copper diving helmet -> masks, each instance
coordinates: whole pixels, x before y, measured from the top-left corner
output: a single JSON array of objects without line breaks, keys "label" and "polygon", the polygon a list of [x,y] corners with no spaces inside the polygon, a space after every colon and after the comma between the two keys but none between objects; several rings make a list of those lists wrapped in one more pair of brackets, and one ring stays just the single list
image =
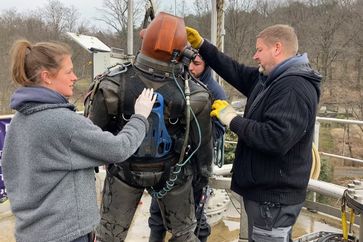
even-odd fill
[{"label": "copper diving helmet", "polygon": [[187,45],[187,40],[184,19],[164,12],[160,12],[150,23],[148,27],[142,31],[140,34],[143,40],[140,52],[146,56],[155,59],[165,62],[170,62],[173,56],[177,57],[176,60],[179,60],[180,56],[184,49]]}]

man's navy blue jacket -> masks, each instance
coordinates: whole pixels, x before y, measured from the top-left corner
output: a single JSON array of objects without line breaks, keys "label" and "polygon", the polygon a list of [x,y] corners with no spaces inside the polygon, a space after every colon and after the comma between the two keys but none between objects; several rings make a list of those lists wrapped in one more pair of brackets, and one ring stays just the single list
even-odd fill
[{"label": "man's navy blue jacket", "polygon": [[[227,96],[223,88],[219,85],[217,81],[213,79],[212,75],[212,71],[210,67],[206,64],[205,63],[205,68],[202,74],[200,75],[199,80],[204,84],[205,84],[212,95],[212,100],[216,100],[218,99],[222,100],[226,100]],[[221,138],[224,134],[226,130],[225,129],[218,119],[214,118],[213,119],[213,136],[214,140],[217,140]]]},{"label": "man's navy blue jacket", "polygon": [[212,99],[215,100],[219,99],[222,100],[226,100],[227,98],[227,96],[225,92],[221,86],[219,85],[217,81],[213,79],[212,74],[211,68],[206,64],[205,67],[205,69],[199,78],[201,82],[202,82],[206,85],[208,89],[211,93],[212,95]]},{"label": "man's navy blue jacket", "polygon": [[247,101],[245,109],[244,116],[237,116],[230,122],[230,129],[238,135],[238,143],[236,149],[231,188],[246,199],[258,202],[273,202],[288,205],[304,202],[312,163],[312,144],[317,108],[319,100],[321,76],[311,69],[306,55],[298,55],[282,62],[267,77],[261,75],[256,67],[248,67],[233,60],[207,41],[204,40],[199,52],[208,65],[225,80],[247,97]]}]

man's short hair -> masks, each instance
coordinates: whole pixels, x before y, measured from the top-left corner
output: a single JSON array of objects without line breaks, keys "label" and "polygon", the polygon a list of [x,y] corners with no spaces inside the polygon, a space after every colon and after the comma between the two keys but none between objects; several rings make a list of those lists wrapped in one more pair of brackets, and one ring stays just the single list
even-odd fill
[{"label": "man's short hair", "polygon": [[257,38],[260,38],[264,40],[267,45],[271,45],[276,43],[277,42],[281,42],[283,45],[287,55],[296,55],[298,51],[298,41],[297,36],[293,27],[292,27],[288,25],[278,24],[266,28],[260,32],[257,36]]}]

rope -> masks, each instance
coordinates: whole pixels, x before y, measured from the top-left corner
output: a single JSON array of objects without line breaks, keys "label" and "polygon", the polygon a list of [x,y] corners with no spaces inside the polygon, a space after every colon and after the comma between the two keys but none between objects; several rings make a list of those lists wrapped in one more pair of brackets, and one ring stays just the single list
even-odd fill
[{"label": "rope", "polygon": [[313,142],[312,147],[312,165],[310,174],[310,178],[317,180],[319,177],[321,169],[321,162],[319,153],[315,144]]},{"label": "rope", "polygon": [[222,45],[222,36],[223,26],[222,26],[224,10],[224,0],[218,0],[216,1],[217,17],[217,32],[216,41],[216,45],[219,50],[222,50],[223,46]]},{"label": "rope", "polygon": [[[224,28],[224,23],[223,25],[224,19],[223,20],[224,12],[224,0],[216,0],[217,19],[217,28],[216,41],[216,45],[219,50],[223,51],[223,43],[222,39]],[[216,79],[217,79],[216,81],[223,87],[222,77],[221,79],[220,76],[217,75]]]}]

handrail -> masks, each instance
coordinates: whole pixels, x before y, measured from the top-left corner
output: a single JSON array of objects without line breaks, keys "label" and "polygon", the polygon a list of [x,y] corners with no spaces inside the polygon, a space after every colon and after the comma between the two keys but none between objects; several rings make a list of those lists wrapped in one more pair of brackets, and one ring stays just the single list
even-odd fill
[{"label": "handrail", "polygon": [[[316,121],[321,122],[333,122],[347,124],[352,124],[363,125],[363,121],[358,120],[342,119],[334,118],[320,117],[316,117]],[[363,159],[359,159],[350,157],[333,154],[325,152],[319,152],[320,155],[325,156],[331,157],[348,160],[353,162],[362,163],[363,163]],[[9,114],[7,115],[0,115],[0,121],[4,119],[8,119],[13,117],[13,114]],[[225,140],[225,143],[233,144],[237,144],[237,142],[235,141]],[[82,111],[77,112],[81,114],[84,112]],[[238,114],[243,114],[243,112],[238,112]]]},{"label": "handrail", "polygon": [[6,115],[0,115],[0,120],[12,118],[13,116],[13,114],[10,114]]},{"label": "handrail", "polygon": [[[352,124],[363,125],[363,121],[358,120],[344,119],[333,118],[321,117],[317,116],[316,119],[317,122],[332,122],[346,124]],[[363,163],[363,159],[359,159],[350,157],[337,155],[325,152],[319,152],[320,155],[325,156],[337,158],[351,161],[357,163]],[[234,141],[225,140],[225,143],[232,144],[238,144],[236,143],[238,142]],[[236,112],[240,115],[242,115],[244,113],[242,112]]]},{"label": "handrail", "polygon": [[[316,121],[321,122],[333,122],[347,124],[354,124],[363,125],[363,121],[358,120],[342,119],[333,118],[321,117],[316,117]],[[361,159],[354,158],[350,157],[337,155],[329,153],[323,152],[319,152],[320,155],[325,156],[331,157],[348,160],[353,162],[362,163],[363,163],[363,160]],[[8,119],[13,117],[13,114],[9,114],[7,115],[0,115],[0,121],[3,119]],[[235,141],[225,140],[225,143],[232,144],[237,144],[237,142]],[[78,113],[82,114],[83,112],[84,111],[80,111],[76,113]],[[243,114],[243,112],[236,112],[239,114]]]},{"label": "handrail", "polygon": [[[308,190],[311,191],[316,192],[320,194],[335,198],[341,198],[346,188],[342,186],[318,180],[312,179],[310,179],[309,182],[308,186]],[[221,168],[215,167],[212,173],[218,177],[216,177],[212,178],[213,181],[217,181],[221,179],[218,176],[230,176],[230,172],[232,168],[232,164],[229,164],[225,165]],[[227,186],[229,187],[223,187],[224,189],[228,189],[231,187]],[[224,182],[226,178],[223,178]],[[230,178],[228,178],[229,180],[230,182]],[[217,188],[221,188],[220,186]],[[226,183],[221,183],[224,184]]]},{"label": "handrail", "polygon": [[330,157],[338,158],[351,161],[359,163],[363,163],[363,160],[361,159],[354,158],[343,156],[333,154],[324,152],[319,152],[320,155],[322,155]]},{"label": "handrail", "polygon": [[[317,119],[315,120],[319,121],[330,122],[335,122],[349,124],[354,124],[363,125],[363,121],[358,120],[344,119],[331,118],[323,117],[319,117],[319,116],[315,118]],[[0,120],[3,119],[5,119],[13,117],[14,114],[7,114],[5,115],[0,115]],[[237,112],[237,114],[243,114],[243,112]],[[83,113],[82,109],[79,113]]]},{"label": "handrail", "polygon": [[317,122],[318,121],[333,122],[348,124],[354,124],[363,125],[363,121],[358,120],[342,119],[333,118],[321,117],[316,117]]}]

